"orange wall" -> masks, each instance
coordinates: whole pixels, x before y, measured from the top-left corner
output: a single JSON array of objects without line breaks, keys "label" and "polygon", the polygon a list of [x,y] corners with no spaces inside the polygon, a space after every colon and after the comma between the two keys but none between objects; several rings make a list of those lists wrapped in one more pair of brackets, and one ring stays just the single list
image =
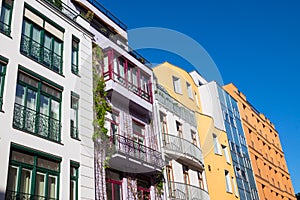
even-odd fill
[{"label": "orange wall", "polygon": [[229,84],[223,87],[238,103],[240,113],[242,120],[243,127],[247,142],[253,168],[255,174],[255,178],[258,190],[259,196],[261,200],[296,200],[296,199],[289,173],[281,146],[279,136],[274,126],[263,114],[255,112],[255,111],[251,105],[246,99],[245,95],[238,91],[238,89],[233,84]]}]

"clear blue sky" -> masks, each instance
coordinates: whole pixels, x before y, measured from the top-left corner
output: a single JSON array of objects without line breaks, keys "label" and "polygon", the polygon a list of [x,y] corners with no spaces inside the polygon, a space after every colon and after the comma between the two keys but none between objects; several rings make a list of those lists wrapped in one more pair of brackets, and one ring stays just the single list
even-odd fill
[{"label": "clear blue sky", "polygon": [[[187,0],[183,1],[159,0],[144,1],[136,0],[123,1],[113,0],[98,0],[107,8],[125,23],[130,29],[144,27],[160,27],[172,29],[188,35],[202,45],[210,55],[219,69],[225,84],[232,82],[245,94],[250,102],[261,112],[265,114],[275,125],[279,133],[288,166],[296,193],[300,191],[300,162],[298,158],[300,151],[300,107],[299,103],[300,91],[299,77],[300,73],[300,1],[296,0],[250,1],[211,1]],[[167,60],[174,64],[190,70],[191,66],[183,59],[170,53],[160,51],[142,50],[143,55],[154,63],[160,63]]]}]

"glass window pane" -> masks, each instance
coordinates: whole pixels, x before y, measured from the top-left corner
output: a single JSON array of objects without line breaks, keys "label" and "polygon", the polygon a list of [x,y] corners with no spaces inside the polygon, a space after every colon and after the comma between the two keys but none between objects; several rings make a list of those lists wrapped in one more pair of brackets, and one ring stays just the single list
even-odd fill
[{"label": "glass window pane", "polygon": [[18,84],[17,84],[15,101],[17,104],[24,105],[25,93],[25,89],[22,85]]},{"label": "glass window pane", "polygon": [[20,192],[23,193],[28,194],[30,193],[31,185],[31,170],[25,169],[23,167],[22,171],[21,180]]},{"label": "glass window pane", "polygon": [[72,180],[70,182],[70,200],[76,200],[76,181]]},{"label": "glass window pane", "polygon": [[108,199],[113,199],[113,192],[112,183],[108,182],[106,184],[107,198]]},{"label": "glass window pane", "polygon": [[7,190],[12,191],[16,191],[17,189],[17,180],[18,172],[18,168],[14,166],[9,166],[9,172],[8,179]]},{"label": "glass window pane", "polygon": [[41,173],[38,172],[36,175],[36,180],[35,191],[35,195],[43,197],[44,195],[45,197],[45,174]]},{"label": "glass window pane", "polygon": [[119,64],[120,76],[123,78],[125,78],[125,63],[123,59],[119,59]]},{"label": "glass window pane", "polygon": [[[10,18],[12,10],[9,8],[5,6],[2,6],[1,13],[1,23],[2,21],[5,25],[9,26],[10,24]],[[4,28],[6,28],[5,26]]]},{"label": "glass window pane", "polygon": [[33,110],[36,110],[37,94],[38,93],[30,89],[28,89],[27,92],[27,108],[29,108]]},{"label": "glass window pane", "polygon": [[51,104],[51,112],[50,117],[55,119],[58,120],[59,120],[59,115],[60,103],[52,99]]},{"label": "glass window pane", "polygon": [[25,154],[17,151],[12,151],[11,156],[11,160],[17,161],[22,163],[31,164],[29,165],[34,165],[34,157],[30,155]]},{"label": "glass window pane", "polygon": [[59,171],[59,163],[54,161],[46,160],[48,159],[38,158],[38,163],[37,165],[42,168],[47,169],[54,171]]},{"label": "glass window pane", "polygon": [[114,199],[117,200],[121,200],[122,198],[122,194],[121,185],[116,184],[112,184],[114,185]]},{"label": "glass window pane", "polygon": [[55,176],[49,175],[48,180],[48,198],[53,199],[57,198],[56,197],[57,180],[57,177]]},{"label": "glass window pane", "polygon": [[50,99],[47,97],[43,95],[41,95],[40,98],[40,113],[48,116],[49,115]]},{"label": "glass window pane", "polygon": [[44,53],[43,57],[45,64],[49,65],[51,64],[52,52],[52,38],[47,34],[45,34],[44,41],[44,50],[43,54]]}]

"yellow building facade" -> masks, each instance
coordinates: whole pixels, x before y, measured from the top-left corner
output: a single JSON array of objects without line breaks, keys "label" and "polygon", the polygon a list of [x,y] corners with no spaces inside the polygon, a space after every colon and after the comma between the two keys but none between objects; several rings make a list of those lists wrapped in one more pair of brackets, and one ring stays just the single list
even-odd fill
[{"label": "yellow building facade", "polygon": [[[207,182],[209,195],[211,200],[234,200],[239,199],[234,170],[232,164],[227,160],[231,160],[230,150],[226,159],[225,153],[221,154],[216,154],[214,150],[214,143],[217,139],[219,148],[222,149],[223,146],[229,147],[227,136],[225,131],[217,129],[214,124],[213,117],[202,114],[202,110],[199,90],[197,85],[189,73],[182,69],[167,62],[166,62],[153,68],[153,71],[158,83],[163,86],[172,97],[189,109],[195,112],[196,117],[197,129],[199,135],[200,143],[203,155],[205,167],[205,171]],[[228,172],[230,175],[230,182],[232,190],[230,191],[227,190],[226,180],[224,172]],[[213,134],[218,137],[214,139]]]},{"label": "yellow building facade", "polygon": [[239,111],[242,119],[242,123],[247,142],[252,164],[259,196],[261,200],[296,200],[296,199],[292,184],[284,156],[284,153],[281,146],[278,132],[277,132],[273,123],[262,114],[257,111],[247,100],[245,95],[239,91],[235,85],[231,83],[223,87],[238,103]]}]

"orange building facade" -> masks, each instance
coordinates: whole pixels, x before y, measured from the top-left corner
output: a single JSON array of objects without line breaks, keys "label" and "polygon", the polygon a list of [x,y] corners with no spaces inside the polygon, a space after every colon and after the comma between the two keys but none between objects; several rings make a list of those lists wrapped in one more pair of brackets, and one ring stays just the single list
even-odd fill
[{"label": "orange building facade", "polygon": [[280,142],[279,135],[274,126],[265,116],[257,111],[247,100],[245,95],[238,90],[236,86],[231,83],[223,87],[238,103],[240,114],[242,119],[242,123],[250,155],[259,196],[261,200],[296,200],[294,191],[284,156]]}]

